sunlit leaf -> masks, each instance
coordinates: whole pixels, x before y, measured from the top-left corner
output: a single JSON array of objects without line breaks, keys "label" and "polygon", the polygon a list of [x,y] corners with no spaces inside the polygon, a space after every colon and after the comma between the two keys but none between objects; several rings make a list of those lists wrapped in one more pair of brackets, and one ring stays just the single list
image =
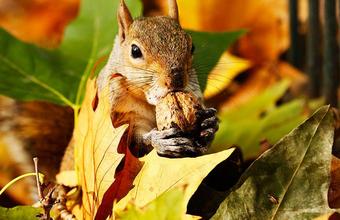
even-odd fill
[{"label": "sunlit leaf", "polygon": [[8,208],[0,207],[0,219],[7,220],[17,220],[21,219],[30,220],[36,220],[37,218],[36,216],[41,213],[42,213],[42,210],[37,208],[34,208],[30,206],[19,206],[12,208]]},{"label": "sunlit leaf", "polygon": [[175,188],[165,192],[142,208],[139,208],[132,203],[128,205],[127,209],[121,212],[116,215],[119,219],[126,220],[136,220],[134,219],[143,220],[170,220],[193,219],[199,219],[192,216],[185,215],[186,209],[184,201],[184,196],[183,189]]},{"label": "sunlit leaf", "polygon": [[138,207],[143,207],[163,193],[177,186],[186,186],[184,193],[184,203],[187,204],[190,198],[196,190],[202,181],[215,166],[229,157],[233,150],[232,148],[228,150],[195,158],[184,158],[176,159],[166,158],[158,156],[155,150],[151,152],[146,156],[142,158],[143,166],[142,168],[134,180],[134,186],[124,198],[115,205],[115,210],[121,210],[125,208],[129,201],[133,201]]},{"label": "sunlit leaf", "polygon": [[321,108],[309,119],[276,144],[274,147],[267,151],[254,162],[245,172],[241,177],[239,182],[223,202],[212,219],[311,219],[330,212],[327,199],[327,193],[329,185],[330,175],[331,152],[334,132],[334,119],[329,107],[326,106]]},{"label": "sunlit leaf", "polygon": [[78,180],[82,187],[82,205],[84,219],[92,219],[95,215],[103,199],[105,193],[115,178],[115,172],[124,155],[118,153],[118,146],[128,125],[124,125],[117,128],[114,128],[111,121],[111,107],[109,99],[107,95],[107,90],[103,90],[98,97],[98,105],[94,111],[93,101],[96,97],[96,87],[95,80],[89,80],[86,91],[87,91],[79,117],[79,122],[76,126],[74,134],[75,157],[76,165],[76,169],[78,173]]}]

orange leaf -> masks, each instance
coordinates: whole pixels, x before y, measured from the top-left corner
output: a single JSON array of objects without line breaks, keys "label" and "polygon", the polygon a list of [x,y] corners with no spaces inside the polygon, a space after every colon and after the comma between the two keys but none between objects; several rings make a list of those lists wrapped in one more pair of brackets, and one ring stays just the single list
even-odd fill
[{"label": "orange leaf", "polygon": [[61,41],[65,27],[77,14],[79,4],[79,0],[61,0],[57,1],[43,0],[2,0],[0,4],[0,26],[18,38],[24,41],[37,44],[49,48],[58,46]]}]

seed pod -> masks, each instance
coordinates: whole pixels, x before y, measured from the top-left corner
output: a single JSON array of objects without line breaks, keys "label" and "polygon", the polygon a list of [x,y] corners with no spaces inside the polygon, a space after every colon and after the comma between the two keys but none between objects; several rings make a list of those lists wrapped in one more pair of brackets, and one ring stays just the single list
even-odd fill
[{"label": "seed pod", "polygon": [[191,131],[195,129],[196,122],[197,118],[196,117],[196,112],[203,108],[197,98],[193,95],[189,93],[179,92],[171,92],[161,99],[156,106],[156,118],[157,126],[158,130],[163,130],[171,128],[176,126],[183,131]]}]

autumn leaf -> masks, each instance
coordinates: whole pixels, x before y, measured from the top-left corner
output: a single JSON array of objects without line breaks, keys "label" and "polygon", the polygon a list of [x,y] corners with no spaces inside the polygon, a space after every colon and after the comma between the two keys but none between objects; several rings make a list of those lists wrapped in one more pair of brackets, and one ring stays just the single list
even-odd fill
[{"label": "autumn leaf", "polygon": [[32,220],[36,220],[37,218],[36,216],[41,213],[42,213],[42,210],[39,208],[35,208],[28,206],[19,206],[12,208],[8,208],[0,207],[0,219],[7,220],[15,220],[19,219]]},{"label": "autumn leaf", "polygon": [[334,132],[334,119],[329,107],[326,106],[321,108],[309,119],[276,144],[276,145],[262,155],[244,172],[239,181],[228,196],[222,203],[212,219],[302,219],[311,219],[333,211],[328,207],[327,194],[329,185],[330,175],[331,152]]},{"label": "autumn leaf", "polygon": [[175,187],[185,185],[186,187],[184,193],[184,203],[187,204],[190,198],[196,190],[202,181],[215,166],[229,157],[234,149],[230,149],[218,153],[192,158],[186,158],[172,159],[158,156],[155,150],[154,150],[144,157],[140,159],[143,164],[142,168],[134,180],[134,186],[125,197],[114,206],[115,211],[123,210],[131,200],[136,206],[143,207],[163,193]]},{"label": "autumn leaf", "polygon": [[125,131],[129,125],[123,125],[114,129],[111,120],[111,107],[109,99],[107,90],[103,90],[98,97],[98,105],[93,108],[93,101],[96,97],[97,90],[95,80],[89,80],[87,85],[86,94],[79,117],[79,122],[76,126],[74,133],[75,159],[76,169],[78,173],[78,178],[79,182],[82,187],[82,205],[84,219],[93,219],[103,198],[105,193],[115,178],[116,169],[120,163],[124,155],[118,153],[118,146]]},{"label": "autumn leaf", "polygon": [[185,187],[178,187],[165,192],[142,208],[137,207],[134,203],[128,204],[127,208],[123,211],[116,213],[116,218],[123,220],[136,220],[134,219],[143,220],[179,220],[200,219],[194,216],[186,215],[186,209],[184,201],[184,193]]}]

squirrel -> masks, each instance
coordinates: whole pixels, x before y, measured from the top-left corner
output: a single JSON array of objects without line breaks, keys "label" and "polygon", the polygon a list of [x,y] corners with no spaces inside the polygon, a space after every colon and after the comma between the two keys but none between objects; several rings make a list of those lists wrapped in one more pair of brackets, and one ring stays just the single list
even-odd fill
[{"label": "squirrel", "polygon": [[[200,111],[198,120],[200,131],[198,137],[193,137],[189,134],[183,133],[180,129],[174,128],[160,131],[156,129],[155,106],[160,99],[170,92],[179,91],[190,92],[203,104],[203,98],[196,71],[192,65],[195,49],[190,35],[184,31],[180,25],[176,0],[169,0],[169,16],[142,17],[133,19],[124,1],[120,0],[118,11],[118,33],[114,41],[113,48],[106,64],[100,72],[96,80],[98,93],[102,92],[104,87],[109,85],[112,116],[119,114],[128,115],[130,124],[133,128],[133,146],[139,146],[139,149],[131,149],[133,154],[138,156],[148,153],[151,149],[155,149],[159,155],[167,157],[177,157],[196,156],[205,153],[211,143],[218,128],[218,120],[215,108],[205,108]],[[65,151],[65,140],[57,150],[47,152],[40,160],[41,171],[51,173],[50,170],[61,165],[62,171],[66,167],[70,167],[69,161],[73,159],[73,152],[70,146]],[[51,162],[47,153],[51,153],[50,157],[56,157],[56,151],[66,152],[62,160],[56,159],[57,164],[48,164]],[[57,143],[61,143],[56,139],[70,140],[71,130],[69,126],[65,126],[68,133],[62,138],[61,135],[54,137]],[[33,142],[34,138],[29,137],[25,139],[31,142],[29,147],[44,151],[40,144]],[[54,114],[60,117],[60,121],[73,115],[68,112],[64,115]],[[14,129],[20,128],[20,124],[16,124],[10,127]],[[47,138],[53,139],[53,135],[48,134]],[[50,149],[49,144],[44,147]],[[33,115],[26,114],[27,118]],[[48,128],[52,130],[61,128]],[[5,130],[0,128],[0,133]],[[53,123],[48,125],[53,127]],[[19,135],[15,137],[21,139]],[[37,151],[31,150],[35,154]],[[59,107],[50,107],[54,109]],[[37,155],[32,155],[31,158]]]},{"label": "squirrel", "polygon": [[199,112],[200,136],[193,138],[176,128],[159,131],[156,129],[155,106],[161,98],[174,91],[191,92],[203,105],[203,98],[196,72],[192,64],[195,49],[190,35],[183,30],[179,23],[177,0],[169,0],[169,16],[142,17],[133,19],[124,1],[121,0],[118,12],[118,34],[115,39],[113,48],[106,65],[100,72],[97,79],[98,93],[108,84],[110,89],[110,98],[113,114],[128,113],[132,117],[133,131],[133,142],[143,150],[132,148],[132,152],[143,152],[155,148],[159,155],[169,157],[195,156],[206,152],[218,128],[218,120],[216,116],[216,110],[212,108],[206,108]]}]

